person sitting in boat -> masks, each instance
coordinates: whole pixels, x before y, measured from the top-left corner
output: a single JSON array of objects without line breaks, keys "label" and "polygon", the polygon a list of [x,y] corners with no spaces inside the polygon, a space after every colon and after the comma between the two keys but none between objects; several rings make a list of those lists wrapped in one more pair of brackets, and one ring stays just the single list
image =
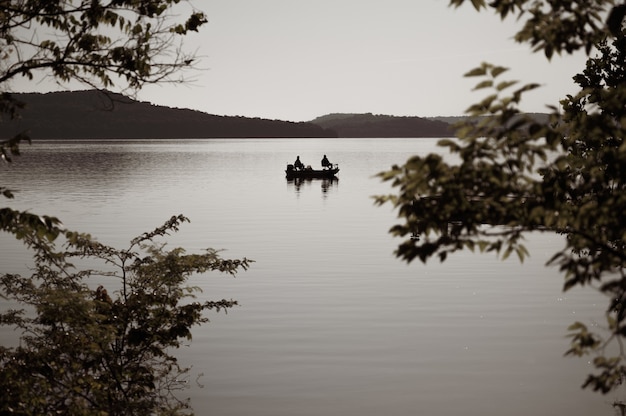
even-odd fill
[{"label": "person sitting in boat", "polygon": [[321,164],[323,168],[332,168],[332,164],[329,161],[326,155],[324,155],[322,161],[321,159]]},{"label": "person sitting in boat", "polygon": [[294,167],[296,170],[300,170],[304,168],[304,165],[300,159],[300,156],[297,156],[297,158],[295,162],[294,163]]}]

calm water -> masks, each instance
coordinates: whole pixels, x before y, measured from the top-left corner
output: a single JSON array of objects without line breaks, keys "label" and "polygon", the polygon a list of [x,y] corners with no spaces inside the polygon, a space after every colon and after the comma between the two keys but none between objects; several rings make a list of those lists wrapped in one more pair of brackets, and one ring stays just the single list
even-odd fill
[{"label": "calm water", "polygon": [[[209,299],[234,298],[242,304],[226,314],[212,314],[210,324],[195,330],[193,343],[179,352],[184,362],[193,365],[189,394],[197,414],[281,416],[304,415],[566,415],[615,414],[610,403],[626,394],[602,396],[579,389],[590,367],[585,359],[562,357],[568,346],[566,327],[577,319],[589,323],[602,320],[604,300],[590,291],[561,292],[562,276],[543,265],[552,251],[561,246],[559,237],[534,235],[527,241],[532,257],[521,266],[516,260],[501,262],[492,256],[461,253],[442,263],[404,265],[392,255],[396,242],[386,233],[396,218],[390,207],[374,207],[370,196],[390,189],[371,176],[412,155],[436,151],[434,139],[352,140],[348,139],[238,140],[170,141],[43,142],[24,147],[24,156],[0,170],[2,184],[21,190],[10,206],[58,216],[71,229],[88,232],[109,245],[124,246],[135,236],[159,226],[172,215],[181,213],[192,219],[170,241],[170,246],[183,246],[192,252],[206,247],[223,248],[225,257],[248,257],[256,260],[251,269],[234,279],[216,274],[194,280]],[[323,153],[342,168],[337,182],[311,181],[297,185],[284,180],[284,166],[299,154],[303,162],[317,167]],[[2,272],[26,272],[28,258],[12,239],[0,234]]]}]

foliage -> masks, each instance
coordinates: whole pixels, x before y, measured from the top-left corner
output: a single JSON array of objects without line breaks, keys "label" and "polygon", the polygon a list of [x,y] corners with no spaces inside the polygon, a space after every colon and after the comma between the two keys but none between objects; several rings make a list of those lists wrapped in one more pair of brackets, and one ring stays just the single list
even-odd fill
[{"label": "foliage", "polygon": [[[251,260],[223,260],[214,249],[201,254],[187,254],[180,248],[165,250],[164,244],[156,244],[155,238],[177,230],[181,223],[188,221],[184,216],[171,217],[163,226],[131,240],[129,248],[121,250],[101,244],[85,235],[65,232],[65,250],[57,252],[52,244],[34,231],[23,236],[35,252],[35,267],[32,276],[5,274],[0,277],[0,287],[5,296],[20,304],[24,309],[6,311],[0,314],[0,323],[21,330],[20,345],[12,348],[0,347],[0,413],[27,415],[56,414],[86,415],[101,414],[113,415],[178,414],[188,411],[188,403],[177,398],[174,393],[184,387],[183,378],[188,369],[179,366],[171,351],[181,346],[184,340],[191,339],[190,327],[207,322],[202,311],[227,309],[237,304],[234,300],[198,301],[195,295],[200,288],[187,286],[186,282],[193,274],[217,271],[235,275],[238,269],[248,269]],[[87,259],[89,265],[101,263],[104,270],[78,270],[69,262],[73,259]],[[118,288],[111,298],[103,285],[113,285]]]},{"label": "foliage", "polygon": [[[237,304],[234,300],[197,301],[198,288],[186,286],[188,279],[195,274],[218,271],[234,275],[240,269],[248,269],[251,259],[225,260],[212,248],[201,254],[187,254],[181,247],[169,250],[154,240],[176,230],[189,219],[182,216],[173,217],[161,227],[133,239],[127,249],[122,250],[100,244],[89,236],[67,231],[57,218],[0,207],[0,230],[12,234],[34,252],[34,270],[31,276],[0,274],[0,295],[18,308],[0,312],[0,324],[20,331],[19,346],[0,346],[0,414],[38,415],[45,414],[92,415],[189,414],[189,404],[174,394],[184,387],[184,377],[188,369],[179,365],[173,351],[191,336],[191,327],[207,322],[203,313],[208,310],[225,310]],[[37,71],[61,83],[78,81],[98,89],[123,88],[134,92],[149,83],[184,82],[184,78],[173,78],[183,69],[193,67],[194,56],[183,53],[177,40],[207,22],[205,15],[188,6],[188,17],[181,24],[173,10],[180,0],[12,0],[0,2],[0,118],[17,118],[23,105],[11,95],[10,82],[19,76],[32,79]],[[31,140],[25,132],[0,143],[0,158],[8,163],[20,153],[20,143]],[[75,268],[72,259],[93,267],[99,263],[103,270]],[[13,198],[13,191],[0,185],[0,197]],[[106,292],[105,284],[117,288],[112,297]],[[55,241],[64,240],[64,250],[57,250]]]},{"label": "foliage", "polygon": [[181,0],[154,0],[146,1],[124,0],[97,1],[87,0],[76,1],[60,0],[46,1],[36,0],[3,1],[0,17],[0,30],[2,42],[2,67],[0,73],[0,85],[19,75],[31,79],[35,71],[46,70],[59,81],[79,80],[91,84],[95,81],[106,88],[114,85],[113,75],[127,82],[131,88],[138,88],[147,83],[162,82],[183,68],[189,66],[194,57],[180,53],[175,42],[176,37],[196,30],[208,20],[202,12],[192,12],[184,23],[170,22],[167,13]]},{"label": "foliage", "polygon": [[[502,1],[472,1],[476,9],[494,7],[503,17],[512,12],[529,17],[516,38],[544,51],[549,58],[553,52],[567,52],[596,44],[597,53],[574,79],[581,89],[577,94],[567,96],[561,103],[563,113],[551,106],[549,121],[541,123],[522,113],[519,107],[523,94],[538,87],[534,84],[519,86],[514,82],[500,79],[506,68],[484,63],[466,75],[479,78],[476,89],[490,91],[486,98],[468,109],[468,119],[456,126],[457,139],[439,141],[443,153],[452,153],[449,160],[438,154],[411,157],[407,162],[380,173],[379,177],[397,187],[397,194],[376,196],[376,204],[393,203],[402,222],[389,230],[394,235],[406,239],[397,246],[396,255],[408,262],[436,257],[443,261],[452,253],[464,249],[499,253],[504,259],[514,252],[522,261],[528,254],[523,244],[524,235],[531,232],[550,232],[564,234],[564,247],[555,253],[548,263],[558,266],[565,276],[564,291],[576,286],[592,286],[608,296],[607,319],[608,337],[593,333],[582,323],[575,323],[569,328],[572,341],[568,355],[595,354],[595,373],[588,376],[583,386],[606,393],[614,389],[623,381],[626,369],[626,352],[621,348],[626,332],[626,220],[622,214],[626,209],[626,37],[620,26],[625,13],[617,6],[606,11],[609,17],[607,29],[599,21],[601,10],[614,4],[609,1]],[[451,4],[460,6],[463,0],[452,0]],[[407,237],[420,233],[420,239]]]},{"label": "foliage", "polygon": [[[620,15],[624,17],[622,6],[613,7],[614,0],[596,0],[586,1],[564,0],[537,1],[533,0],[495,0],[488,3],[484,0],[471,0],[472,5],[478,10],[490,7],[503,19],[515,13],[520,21],[526,19],[523,27],[515,36],[515,40],[521,43],[528,43],[532,46],[534,51],[543,51],[547,58],[551,58],[554,53],[571,52],[583,48],[589,53],[594,46],[604,38],[605,25],[603,19],[607,7],[611,8],[613,15],[609,21],[613,30],[621,23]],[[457,7],[463,4],[466,0],[451,0],[450,4]]]}]

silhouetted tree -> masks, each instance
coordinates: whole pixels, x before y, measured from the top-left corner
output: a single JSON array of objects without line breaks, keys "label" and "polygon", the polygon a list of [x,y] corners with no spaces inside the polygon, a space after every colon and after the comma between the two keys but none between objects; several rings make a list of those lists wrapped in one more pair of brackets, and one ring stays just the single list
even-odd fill
[{"label": "silhouetted tree", "polygon": [[[24,276],[13,274],[0,275],[0,292],[20,305],[21,309],[13,309],[0,313],[0,323],[20,330],[20,346],[11,348],[0,347],[0,414],[39,415],[57,414],[78,415],[104,414],[109,415],[183,414],[191,413],[188,401],[181,400],[175,393],[185,387],[185,375],[189,369],[180,367],[173,353],[186,339],[191,339],[191,328],[207,321],[203,310],[225,310],[237,304],[234,300],[198,301],[195,294],[200,288],[187,286],[187,279],[194,274],[217,270],[234,275],[238,269],[248,269],[251,260],[224,260],[212,248],[201,254],[188,254],[180,247],[168,251],[154,239],[176,230],[188,219],[180,215],[172,218],[161,227],[133,239],[128,248],[122,250],[100,244],[88,236],[76,233],[65,232],[65,249],[58,252],[52,244],[30,228],[22,237],[34,251],[35,267],[32,275]],[[89,270],[77,270],[69,261],[77,257],[88,260]],[[110,296],[103,285],[117,288]]]},{"label": "silhouetted tree", "polygon": [[[233,300],[197,301],[194,296],[199,289],[187,286],[187,279],[193,274],[215,270],[232,274],[249,266],[251,260],[224,260],[212,248],[201,254],[187,254],[180,248],[167,251],[153,240],[177,229],[188,218],[178,215],[160,227],[135,239],[123,250],[101,244],[87,235],[65,230],[58,218],[0,207],[0,230],[12,234],[34,252],[34,268],[31,276],[0,274],[0,294],[16,308],[0,312],[0,324],[17,329],[18,347],[0,346],[0,414],[35,415],[59,414],[78,415],[116,415],[181,414],[190,412],[188,403],[175,395],[187,370],[180,367],[173,353],[183,340],[191,338],[191,327],[206,322],[203,311],[228,309],[237,303]],[[148,83],[183,82],[173,77],[193,65],[194,57],[183,53],[178,42],[179,37],[197,29],[207,21],[204,14],[177,0],[13,0],[0,2],[0,114],[4,119],[18,117],[21,104],[10,95],[10,82],[17,77],[32,78],[39,72],[60,82],[79,81],[92,87],[136,90]],[[19,143],[30,140],[25,132],[0,143],[0,159],[9,162],[20,152]],[[89,261],[89,270],[75,269],[70,260],[78,257]],[[174,7],[186,5],[187,18],[181,22],[174,18]],[[13,199],[13,192],[0,184],[0,196]],[[105,289],[105,284],[114,289],[111,295]],[[56,242],[65,246],[57,250]]]},{"label": "silhouetted tree", "polygon": [[[581,90],[561,100],[562,112],[552,106],[548,122],[541,122],[520,112],[518,106],[524,93],[537,88],[536,84],[517,86],[515,82],[500,79],[506,68],[485,63],[466,75],[481,78],[475,89],[492,89],[485,99],[467,109],[469,120],[456,125],[457,140],[440,140],[441,148],[459,156],[459,163],[446,163],[440,155],[414,156],[404,163],[378,175],[384,180],[390,181],[399,193],[375,197],[378,204],[391,203],[396,207],[401,221],[390,230],[392,234],[405,238],[396,251],[397,256],[408,262],[417,258],[424,262],[434,256],[443,261],[452,253],[465,249],[499,253],[505,258],[514,252],[522,261],[528,253],[522,242],[528,232],[548,232],[564,234],[564,248],[555,252],[548,264],[558,266],[565,276],[564,291],[576,286],[592,286],[608,296],[607,319],[608,334],[592,333],[583,322],[576,322],[569,328],[572,342],[567,354],[577,355],[594,354],[595,373],[588,376],[583,386],[605,393],[614,389],[623,381],[626,371],[623,343],[626,333],[626,216],[626,80],[626,37],[622,26],[626,4],[616,6],[613,1],[543,1],[501,0],[490,2],[471,0],[476,10],[493,8],[504,18],[514,13],[525,23],[515,37],[518,42],[527,43],[550,58],[555,53],[569,53],[582,48],[588,52],[597,47],[594,55],[574,79]],[[421,240],[407,238],[413,233],[422,234]],[[452,0],[450,4],[460,6],[464,0]]]}]

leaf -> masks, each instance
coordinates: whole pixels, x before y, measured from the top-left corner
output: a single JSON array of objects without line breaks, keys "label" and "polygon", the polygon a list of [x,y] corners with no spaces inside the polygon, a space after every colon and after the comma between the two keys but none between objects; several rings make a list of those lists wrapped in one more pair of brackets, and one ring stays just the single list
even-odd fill
[{"label": "leaf", "polygon": [[613,36],[617,36],[621,33],[622,29],[623,20],[626,15],[626,4],[622,4],[620,5],[614,6],[612,10],[611,10],[607,19],[607,26],[609,30]]},{"label": "leaf", "polygon": [[524,245],[519,245],[516,250],[516,252],[521,263],[523,263],[524,262],[525,258],[529,256],[529,253]]},{"label": "leaf", "polygon": [[499,91],[501,91],[509,87],[518,83],[518,81],[504,81],[506,82],[502,82],[497,85],[496,88]]},{"label": "leaf", "polygon": [[485,67],[477,67],[464,74],[464,77],[469,77],[482,76],[486,75],[487,72]]},{"label": "leaf", "polygon": [[485,80],[476,85],[473,89],[474,90],[475,90],[492,87],[493,85],[493,81],[491,80]]},{"label": "leaf", "polygon": [[489,242],[483,240],[479,240],[477,244],[478,244],[480,252],[485,252],[489,245]]},{"label": "leaf", "polygon": [[439,141],[438,141],[437,145],[441,147],[445,147],[449,148],[451,152],[459,151],[460,147],[456,140],[447,139],[443,139]]},{"label": "leaf", "polygon": [[567,328],[568,331],[578,331],[582,330],[586,331],[587,329],[586,325],[579,321],[576,321]]},{"label": "leaf", "polygon": [[499,66],[494,66],[496,67],[491,68],[490,72],[491,72],[492,77],[495,78],[501,74],[509,70],[508,68]]},{"label": "leaf", "polygon": [[493,94],[486,97],[480,102],[480,106],[485,109],[490,107],[492,104],[498,97],[496,94]]},{"label": "leaf", "polygon": [[472,3],[475,9],[479,12],[482,7],[485,7],[485,1],[483,0],[472,0]]},{"label": "leaf", "polygon": [[[552,57],[554,52],[554,47],[551,45],[545,45],[543,49],[544,49],[544,54],[548,60],[551,60]],[[538,47],[537,49],[539,49]]]},{"label": "leaf", "polygon": [[509,257],[513,250],[513,247],[510,245],[508,245],[504,252],[502,256],[502,260],[506,260]]}]

